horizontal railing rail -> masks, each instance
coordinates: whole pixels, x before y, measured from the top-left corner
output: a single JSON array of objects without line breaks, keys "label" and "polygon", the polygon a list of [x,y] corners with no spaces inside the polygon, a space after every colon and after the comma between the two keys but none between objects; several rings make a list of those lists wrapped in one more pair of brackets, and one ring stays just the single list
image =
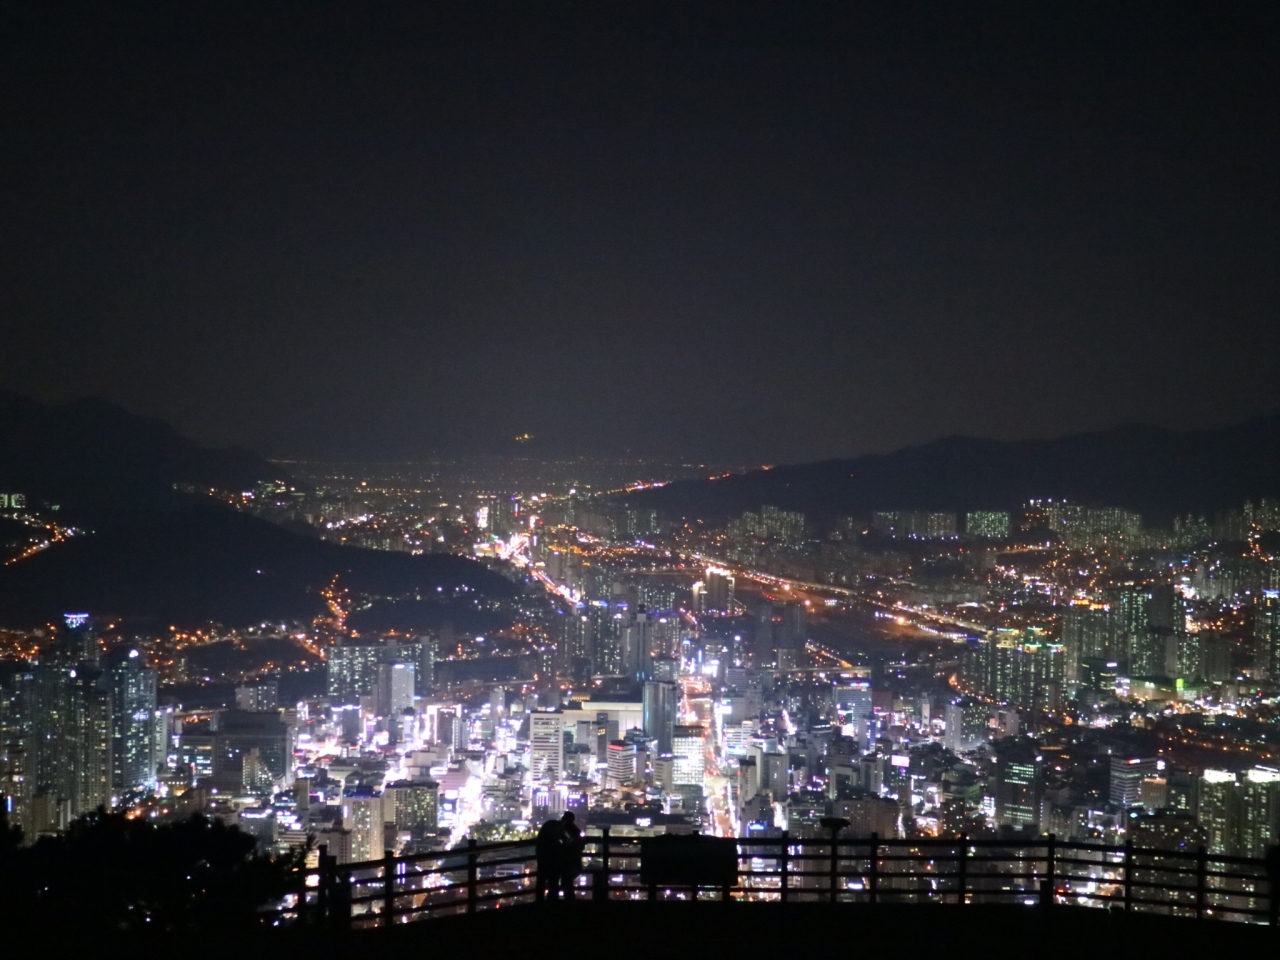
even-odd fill
[{"label": "horizontal railing rail", "polygon": [[[1193,850],[1162,850],[1058,840],[1052,836],[1016,842],[987,839],[841,839],[783,836],[735,839],[737,869],[732,883],[684,885],[644,880],[642,841],[631,837],[612,837],[607,827],[597,836],[584,837],[582,871],[565,884],[567,896],[605,903],[670,900],[796,903],[853,903],[1020,904],[1041,907],[1099,907],[1129,912],[1280,925],[1269,865],[1276,861],[1208,853],[1203,847]],[[322,845],[317,867],[301,872],[298,888],[262,916],[274,924],[320,923],[341,927],[371,927],[535,903],[542,899],[533,840],[478,844],[473,841],[452,850],[341,864]]]}]

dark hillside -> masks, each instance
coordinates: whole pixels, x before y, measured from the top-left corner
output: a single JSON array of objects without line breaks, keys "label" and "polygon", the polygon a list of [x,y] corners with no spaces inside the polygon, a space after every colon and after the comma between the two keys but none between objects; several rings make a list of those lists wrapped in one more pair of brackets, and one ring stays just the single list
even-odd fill
[{"label": "dark hillside", "polygon": [[813,520],[827,520],[839,514],[862,516],[884,509],[954,509],[1009,508],[1033,498],[1065,498],[1088,504],[1127,507],[1158,523],[1185,512],[1210,512],[1264,496],[1280,496],[1280,416],[1270,416],[1223,429],[1180,433],[1151,427],[1131,426],[1049,440],[1004,441],[951,437],[885,454],[760,470],[716,480],[683,481],[629,495],[630,502],[675,516],[720,521],[767,504],[804,513]]}]

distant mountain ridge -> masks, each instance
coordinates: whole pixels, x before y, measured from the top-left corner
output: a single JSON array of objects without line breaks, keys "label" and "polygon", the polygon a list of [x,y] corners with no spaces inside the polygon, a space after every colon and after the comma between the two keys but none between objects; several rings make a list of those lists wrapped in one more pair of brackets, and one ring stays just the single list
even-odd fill
[{"label": "distant mountain ridge", "polygon": [[47,405],[10,391],[0,390],[0,490],[23,492],[34,500],[45,500],[87,510],[111,510],[164,498],[175,482],[239,489],[251,487],[256,481],[278,477],[282,472],[255,454],[241,448],[209,449],[188,439],[162,420],[135,415],[105,400],[83,399],[60,405]]},{"label": "distant mountain ridge", "polygon": [[719,522],[766,504],[802,512],[812,520],[826,522],[838,515],[867,516],[875,510],[910,509],[963,510],[1012,507],[1037,497],[1065,498],[1087,504],[1123,507],[1141,512],[1149,521],[1166,522],[1177,514],[1211,512],[1264,496],[1280,497],[1280,415],[1271,415],[1222,429],[1178,432],[1155,427],[1129,425],[1054,439],[1006,441],[954,436],[884,454],[777,467],[713,480],[683,481],[630,494],[626,502],[676,516]]}]

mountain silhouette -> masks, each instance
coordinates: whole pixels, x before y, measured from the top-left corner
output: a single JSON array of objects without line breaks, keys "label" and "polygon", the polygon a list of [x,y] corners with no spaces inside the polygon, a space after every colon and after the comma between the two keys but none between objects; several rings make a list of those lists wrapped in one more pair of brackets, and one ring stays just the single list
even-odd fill
[{"label": "mountain silhouette", "polygon": [[421,595],[444,606],[460,598],[469,604],[511,596],[515,585],[469,558],[440,554],[419,556],[343,546],[303,535],[215,504],[195,501],[182,506],[116,515],[103,527],[0,570],[0,623],[11,626],[40,624],[74,610],[166,627],[214,622],[240,626],[260,621],[305,620],[325,611],[319,590],[337,574],[341,586],[378,601]]},{"label": "mountain silhouette", "polygon": [[418,556],[335,545],[174,489],[175,484],[246,490],[262,479],[280,478],[280,471],[253,453],[237,449],[211,450],[194,443],[160,420],[135,416],[114,405],[93,399],[49,407],[12,393],[0,392],[0,491],[25,492],[32,504],[59,503],[59,517],[87,532],[0,570],[0,626],[34,626],[75,610],[163,627],[218,622],[229,625],[310,618],[325,609],[319,592],[336,574],[343,586],[374,604],[420,597],[426,605],[478,607],[514,594],[514,584],[468,558],[446,555]]},{"label": "mountain silhouette", "polygon": [[1147,522],[1167,523],[1173,516],[1189,512],[1208,513],[1263,496],[1280,497],[1280,417],[1262,417],[1227,428],[1184,432],[1134,425],[1046,440],[1002,441],[953,436],[889,453],[756,470],[715,480],[682,481],[626,495],[627,505],[656,509],[669,516],[719,522],[764,505],[802,512],[813,522],[827,522],[839,515],[866,517],[875,510],[912,509],[959,510],[1014,507],[1032,498],[1063,498],[1089,505],[1121,507],[1141,512]]},{"label": "mountain silhouette", "polygon": [[0,390],[0,489],[25,493],[31,502],[55,503],[71,511],[109,512],[167,500],[175,482],[230,489],[247,489],[260,480],[280,477],[281,471],[254,453],[238,448],[212,449],[197,445],[162,420],[135,415],[116,405],[97,399],[78,400],[62,405],[46,405],[10,391]]}]

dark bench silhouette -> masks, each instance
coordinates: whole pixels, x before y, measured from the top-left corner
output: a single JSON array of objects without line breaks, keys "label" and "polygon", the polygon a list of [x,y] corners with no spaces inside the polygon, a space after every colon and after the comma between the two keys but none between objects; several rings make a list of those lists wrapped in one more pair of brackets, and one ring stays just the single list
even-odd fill
[{"label": "dark bench silhouette", "polygon": [[687,887],[693,890],[699,887],[720,888],[726,899],[729,890],[738,884],[738,847],[735,839],[696,835],[664,835],[641,840],[641,883],[652,889],[659,887]]}]

